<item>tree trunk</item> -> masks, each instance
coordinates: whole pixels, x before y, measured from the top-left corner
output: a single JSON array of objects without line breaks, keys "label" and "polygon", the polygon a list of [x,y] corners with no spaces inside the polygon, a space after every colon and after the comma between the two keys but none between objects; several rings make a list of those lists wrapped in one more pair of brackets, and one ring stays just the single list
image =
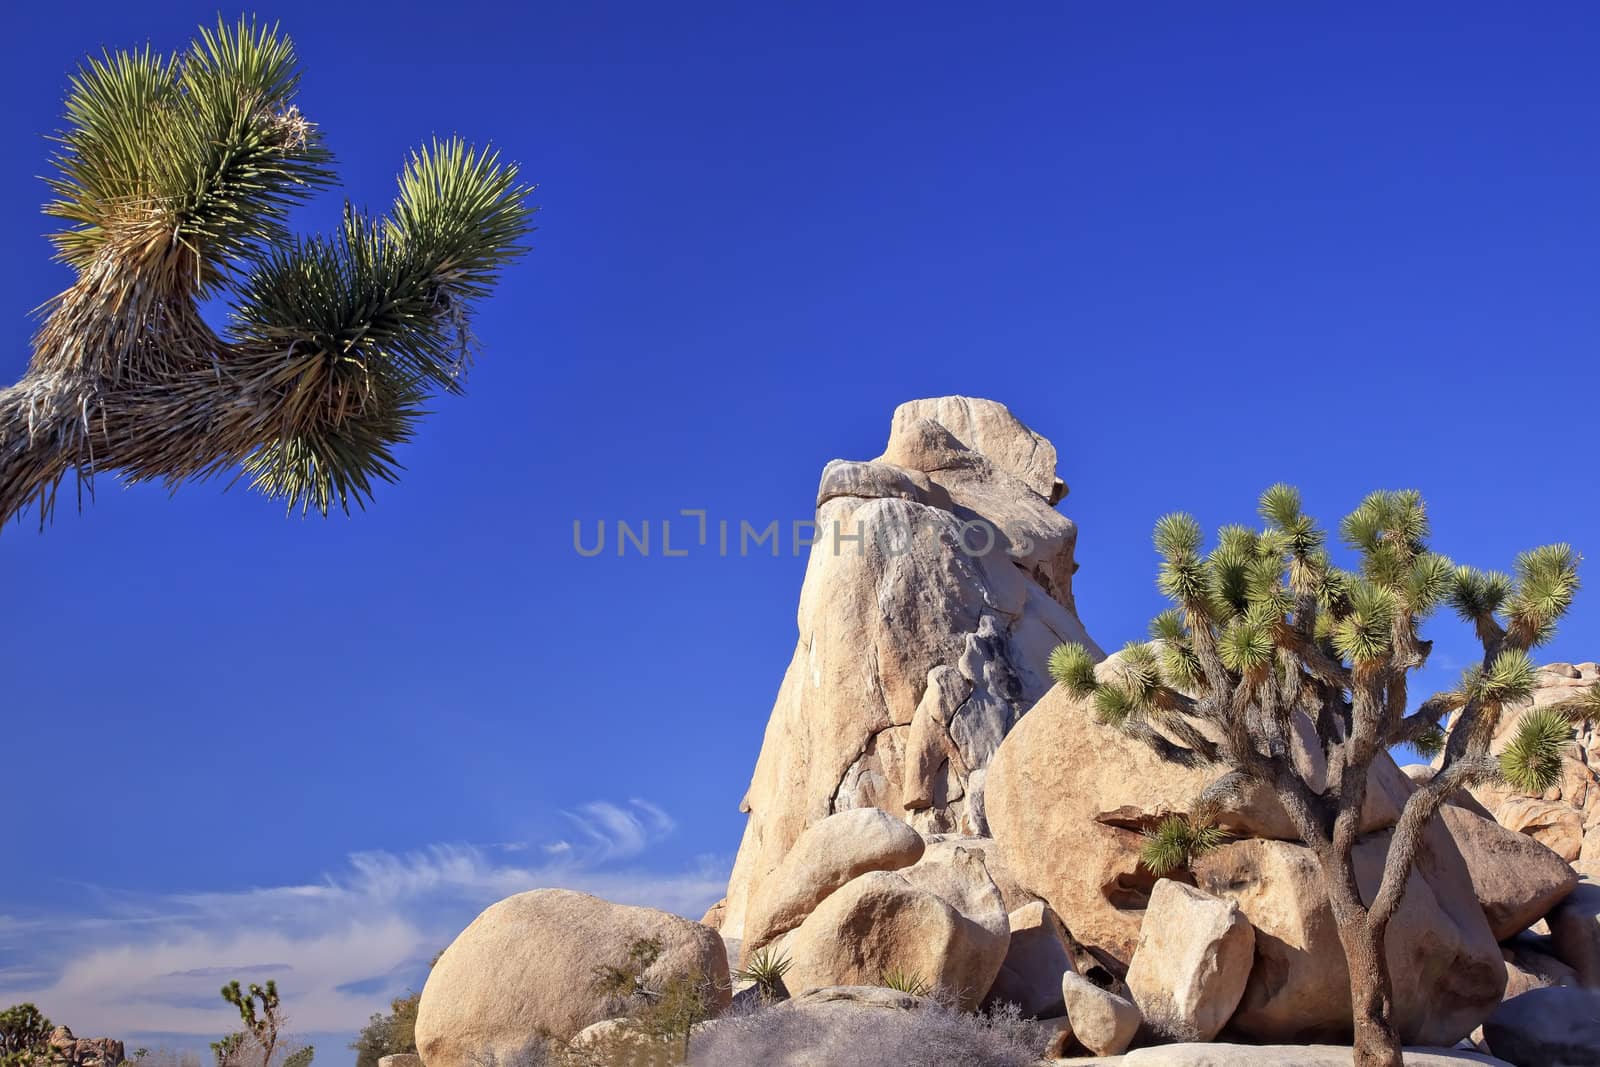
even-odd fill
[{"label": "tree trunk", "polygon": [[1354,1023],[1354,1067],[1403,1067],[1401,1044],[1393,1016],[1393,987],[1385,955],[1383,931],[1375,930],[1365,914],[1358,914],[1339,921],[1339,932],[1348,963]]}]

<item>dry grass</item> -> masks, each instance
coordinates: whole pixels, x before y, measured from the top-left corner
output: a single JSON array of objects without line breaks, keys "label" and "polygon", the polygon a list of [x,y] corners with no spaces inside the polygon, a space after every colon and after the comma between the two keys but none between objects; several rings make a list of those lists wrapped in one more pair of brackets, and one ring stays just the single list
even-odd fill
[{"label": "dry grass", "polygon": [[886,1065],[958,1064],[967,1067],[1033,1067],[1043,1055],[1052,1035],[1046,1027],[1023,1018],[1011,1004],[987,1014],[963,1013],[932,1000],[918,1009],[908,1011],[835,1005],[797,1009],[785,1004],[755,1006],[744,1014],[732,1013],[704,1026],[691,1044],[690,1067],[741,1067],[758,1064],[774,1067],[827,1064],[831,1067],[882,1067]]}]

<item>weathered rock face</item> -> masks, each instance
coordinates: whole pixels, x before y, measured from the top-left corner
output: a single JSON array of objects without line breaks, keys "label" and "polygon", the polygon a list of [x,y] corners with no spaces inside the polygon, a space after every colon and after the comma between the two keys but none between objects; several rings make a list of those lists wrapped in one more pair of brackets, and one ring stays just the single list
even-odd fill
[{"label": "weathered rock face", "polygon": [[1242,997],[1254,962],[1254,930],[1237,905],[1166,878],[1156,883],[1125,982],[1148,1027],[1157,1036],[1168,1041],[1209,1041],[1221,1031]]},{"label": "weathered rock face", "polygon": [[1029,1018],[1052,1018],[1066,1013],[1060,986],[1064,975],[1075,970],[1060,920],[1047,905],[1037,901],[1022,906],[1008,915],[1008,949],[1003,963],[986,1000],[988,1005],[1015,1004]]},{"label": "weathered rock face", "polygon": [[1600,992],[1576,988],[1553,986],[1533,990],[1503,1003],[1484,1024],[1484,1036],[1492,1054],[1522,1067],[1571,1067],[1575,1065],[1600,1063]]},{"label": "weathered rock face", "polygon": [[1550,933],[1550,946],[1552,954],[1575,971],[1582,985],[1591,988],[1600,988],[1600,884],[1584,880],[1547,916]]},{"label": "weathered rock face", "polygon": [[49,1062],[55,1067],[116,1067],[126,1061],[124,1042],[108,1038],[76,1038],[67,1026],[57,1026],[48,1038]]},{"label": "weathered rock face", "polygon": [[807,827],[773,875],[761,882],[759,895],[749,903],[742,946],[745,957],[797,926],[827,896],[857,876],[875,870],[894,870],[912,865],[923,857],[924,841],[913,828],[878,808],[861,808],[837,813]]},{"label": "weathered rock face", "polygon": [[[1094,721],[1091,706],[1057,687],[1049,691],[1007,737],[987,773],[986,804],[994,835],[1002,844],[1010,870],[1022,888],[1047,901],[1064,920],[1068,930],[1109,968],[1120,974],[1131,957],[1150,892],[1157,879],[1139,861],[1144,832],[1172,814],[1186,814],[1194,799],[1220,772],[1189,769],[1164,761],[1144,745]],[[1292,839],[1298,835],[1272,794],[1257,788],[1221,817],[1220,824],[1235,836]],[[1392,825],[1414,786],[1386,754],[1375,762],[1362,826],[1371,831]],[[1120,653],[1101,663],[1096,672],[1105,679],[1118,668]]]},{"label": "weathered rock face", "polygon": [[1051,648],[1065,640],[1093,645],[1075,613],[1071,585],[1076,527],[1053,507],[1060,495],[1053,447],[994,402],[962,398],[914,401],[897,410],[885,455],[867,463],[835,461],[824,470],[818,496],[817,531],[800,597],[798,646],[778,694],[749,790],[741,807],[750,817],[730,883],[721,929],[726,936],[742,937],[750,906],[806,827],[842,810],[878,806],[927,833],[984,834],[984,768],[1017,719],[1049,686],[1044,667]]},{"label": "weathered rock face", "polygon": [[[784,982],[793,993],[829,986],[879,985],[891,970],[914,975],[951,994],[966,1011],[976,1007],[993,982],[1006,953],[1006,937],[969,918],[938,893],[913,885],[905,872],[876,872],[859,876],[824,900],[791,935],[786,945],[792,964]],[[981,896],[981,887],[974,887],[963,896]],[[990,883],[995,906],[1000,896]]]},{"label": "weathered rock face", "polygon": [[[1592,719],[1577,724],[1575,743],[1567,750],[1559,783],[1540,796],[1521,794],[1503,785],[1474,786],[1471,793],[1501,824],[1532,836],[1584,872],[1600,878],[1600,833],[1591,833],[1600,827],[1600,725]],[[1527,702],[1507,707],[1498,724],[1490,750],[1498,754],[1512,738],[1522,714],[1528,710],[1574,699],[1600,681],[1600,664],[1587,662],[1579,664],[1553,663],[1539,668],[1534,692]]]},{"label": "weathered rock face", "polygon": [[[1201,889],[1236,902],[1255,928],[1255,963],[1243,995],[1228,1030],[1257,1041],[1348,1041],[1352,1027],[1348,970],[1319,867],[1308,847],[1285,842],[1249,839],[1226,845],[1198,859],[1194,870]],[[1432,824],[1399,908],[1388,928],[1385,953],[1395,984],[1395,1016],[1402,1039],[1411,1044],[1449,1046],[1472,1031],[1500,1001],[1506,978],[1504,960],[1471,889],[1464,865],[1442,823]],[[1367,836],[1353,854],[1363,895],[1369,901],[1380,879],[1389,834]]]},{"label": "weathered rock face", "polygon": [[443,953],[431,971],[421,997],[416,1025],[417,1048],[429,1067],[474,1067],[492,1053],[500,1063],[518,1062],[545,1035],[564,1041],[605,1016],[604,1005],[591,986],[596,967],[627,965],[630,946],[638,939],[657,938],[662,954],[644,974],[647,984],[697,977],[706,982],[718,1010],[729,1004],[728,968],[723,945],[716,932],[697,923],[653,909],[615,904],[578,892],[546,888],[509,897],[483,911]]},{"label": "weathered rock face", "polygon": [[1474,891],[1497,941],[1511,938],[1545,915],[1577,886],[1578,875],[1562,858],[1532,838],[1453,805],[1443,805],[1439,814],[1466,863]]}]

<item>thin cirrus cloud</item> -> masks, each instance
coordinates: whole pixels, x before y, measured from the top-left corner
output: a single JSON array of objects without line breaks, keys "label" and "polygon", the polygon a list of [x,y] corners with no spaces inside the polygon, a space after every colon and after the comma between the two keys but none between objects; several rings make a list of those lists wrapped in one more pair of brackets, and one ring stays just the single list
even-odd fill
[{"label": "thin cirrus cloud", "polygon": [[696,916],[724,891],[729,867],[726,858],[703,857],[680,869],[661,872],[642,863],[651,848],[675,831],[670,815],[646,800],[595,801],[563,813],[568,835],[549,843],[439,844],[405,853],[374,851],[351,854],[342,868],[305,884],[145,895],[96,888],[84,908],[35,918],[0,914],[0,1005],[32,1000],[52,1019],[68,1021],[79,1034],[109,1034],[135,1041],[146,1035],[199,1048],[238,1023],[216,993],[223,980],[278,980],[294,1029],[304,1033],[350,1034],[407,988],[420,988],[429,960],[485,906],[511,894],[538,887],[570,887],[614,900]]}]

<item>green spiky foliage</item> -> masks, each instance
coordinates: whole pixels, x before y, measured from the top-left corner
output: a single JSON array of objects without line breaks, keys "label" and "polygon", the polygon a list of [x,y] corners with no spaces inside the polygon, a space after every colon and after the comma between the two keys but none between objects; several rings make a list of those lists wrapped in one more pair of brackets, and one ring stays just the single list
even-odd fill
[{"label": "green spiky foliage", "polygon": [[762,999],[769,1001],[780,999],[788,995],[783,982],[784,975],[792,968],[792,961],[787,955],[775,950],[773,946],[765,946],[752,954],[747,964],[732,975],[736,981],[753,983]]},{"label": "green spiky foliage", "polygon": [[[1224,526],[1207,548],[1198,523],[1186,513],[1166,516],[1155,525],[1159,588],[1174,604],[1151,623],[1149,643],[1134,643],[1100,666],[1086,648],[1069,644],[1054,649],[1047,664],[1053,679],[1090,706],[1096,719],[1185,766],[1215,769],[1219,776],[1185,814],[1166,820],[1147,835],[1141,862],[1155,874],[1174,873],[1219,840],[1214,817],[1248,786],[1272,790],[1322,865],[1342,937],[1371,949],[1380,974],[1352,968],[1358,1064],[1398,1063],[1389,979],[1381,964],[1383,934],[1399,903],[1425,827],[1445,800],[1463,787],[1494,780],[1537,791],[1555,780],[1574,719],[1600,710],[1600,685],[1570,705],[1524,713],[1511,742],[1498,757],[1488,749],[1503,716],[1526,704],[1536,682],[1532,651],[1550,639],[1578,589],[1578,556],[1568,544],[1550,545],[1521,554],[1508,574],[1459,566],[1429,548],[1430,527],[1423,501],[1416,491],[1373,492],[1338,525],[1338,538],[1355,562],[1348,570],[1334,564],[1325,531],[1303,511],[1299,491],[1277,484],[1260,497],[1261,527]],[[1394,833],[1383,875],[1369,906],[1356,893],[1351,851],[1357,839],[1370,766],[1381,753],[1407,742],[1438,758],[1439,772],[1409,798]],[[1420,634],[1423,621],[1444,605],[1471,624],[1484,653],[1454,688],[1411,706],[1408,679],[1426,663],[1432,645]],[[1327,771],[1314,786],[1303,777],[1293,751],[1309,736],[1321,750]]]},{"label": "green spiky foliage", "polygon": [[932,984],[925,976],[913,970],[896,967],[892,967],[883,972],[880,978],[880,984],[884,987],[913,996],[928,996],[933,990]]},{"label": "green spiky foliage", "polygon": [[269,980],[263,985],[252,983],[246,988],[236,979],[221,988],[221,997],[236,1009],[241,1019],[242,1030],[211,1045],[219,1067],[229,1067],[240,1062],[248,1048],[252,1059],[258,1056],[261,1067],[272,1067],[274,1055],[279,1051],[286,1020],[275,980]]},{"label": "green spiky foliage", "polygon": [[1140,864],[1159,877],[1164,877],[1189,866],[1193,859],[1220,846],[1227,840],[1227,835],[1217,826],[1182,815],[1167,817],[1144,835],[1145,839],[1140,851]]},{"label": "green spiky foliage", "polygon": [[53,1028],[49,1019],[32,1003],[21,1003],[0,1011],[0,1067],[33,1067],[47,1063],[49,1051],[49,1038]]},{"label": "green spiky foliage", "polygon": [[[430,396],[458,392],[473,348],[470,313],[523,248],[533,212],[515,166],[455,139],[435,141],[410,154],[389,212],[376,216],[347,206],[342,222],[329,234],[296,237],[286,228],[290,210],[333,182],[332,158],[318,129],[294,104],[300,73],[292,44],[277,28],[242,20],[205,30],[182,52],[120,51],[89,59],[72,79],[46,213],[64,224],[51,238],[76,280],[47,305],[28,371],[16,385],[0,391],[0,526],[33,503],[46,521],[66,475],[76,472],[80,504],[96,473],[114,472],[130,482],[160,480],[172,485],[221,473],[243,474],[254,488],[303,512],[360,506],[400,471],[396,449],[411,438]],[[227,304],[227,329],[217,333],[199,311],[203,300]]]}]

